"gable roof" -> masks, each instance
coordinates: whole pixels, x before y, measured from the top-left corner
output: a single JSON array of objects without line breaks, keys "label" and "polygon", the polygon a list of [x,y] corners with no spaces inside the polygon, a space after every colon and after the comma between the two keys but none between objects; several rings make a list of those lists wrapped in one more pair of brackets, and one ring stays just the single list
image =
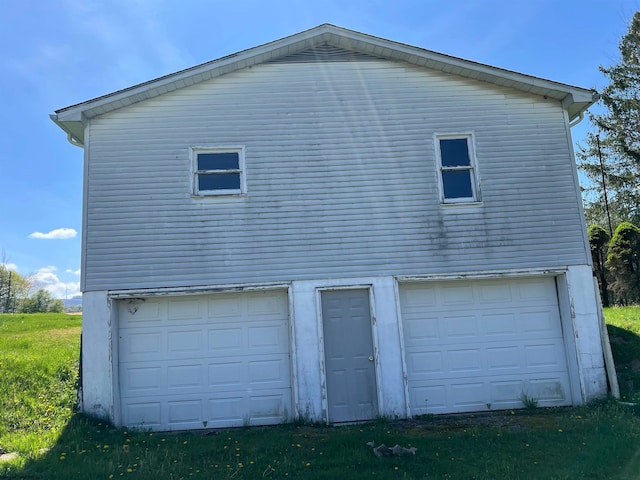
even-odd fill
[{"label": "gable roof", "polygon": [[50,118],[66,132],[73,143],[80,145],[84,143],[84,121],[111,111],[185,87],[254,65],[286,58],[290,61],[303,61],[341,58],[347,60],[368,57],[388,59],[407,63],[501,86],[561,101],[571,120],[581,115],[597,99],[594,91],[475,62],[439,53],[327,24],[323,25],[277,40],[189,68],[55,111]]}]

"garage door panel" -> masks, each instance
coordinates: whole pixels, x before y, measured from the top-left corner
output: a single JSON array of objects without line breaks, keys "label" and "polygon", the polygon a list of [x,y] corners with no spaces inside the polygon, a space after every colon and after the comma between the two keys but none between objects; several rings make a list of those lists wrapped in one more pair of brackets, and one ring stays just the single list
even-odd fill
[{"label": "garage door panel", "polygon": [[167,319],[169,323],[175,320],[181,321],[188,320],[193,320],[198,323],[203,319],[202,310],[202,303],[195,298],[192,297],[184,300],[179,300],[175,299],[167,304]]},{"label": "garage door panel", "polygon": [[284,353],[288,351],[286,339],[288,338],[288,332],[286,324],[282,322],[274,322],[260,325],[249,326],[247,333],[247,347],[251,354],[275,354]]},{"label": "garage door panel", "polygon": [[[121,304],[119,310],[124,316],[120,318],[119,371],[122,423],[133,427],[144,422],[145,428],[159,429],[205,428],[210,422],[223,426],[238,426],[248,422],[271,424],[283,421],[284,412],[291,411],[291,392],[287,293],[283,291],[273,291],[200,296],[193,296],[186,299],[171,298],[153,299],[161,318],[153,323],[132,321],[141,310],[132,311]],[[218,410],[213,410],[213,404],[218,404]]]},{"label": "garage door panel", "polygon": [[190,399],[186,400],[179,400],[169,401],[167,407],[168,417],[167,422],[170,427],[174,428],[192,426],[199,426],[202,416],[203,402],[199,399],[195,400]]},{"label": "garage door panel", "polygon": [[167,386],[168,390],[173,390],[177,389],[183,391],[186,389],[192,390],[196,389],[200,389],[203,382],[203,366],[199,363],[194,364],[184,365],[177,365],[173,364],[167,366]]},{"label": "garage door panel", "polygon": [[456,380],[443,382],[432,381],[425,384],[417,385],[410,390],[411,411],[413,415],[427,414],[460,413],[488,410],[514,409],[523,407],[522,398],[523,392],[538,401],[540,407],[553,406],[564,403],[568,394],[565,390],[568,380],[564,375],[553,375],[530,380],[526,380],[512,375],[508,375],[482,381],[478,381],[473,378],[461,378]]},{"label": "garage door panel", "polygon": [[517,328],[517,324],[515,321],[515,314],[508,312],[506,313],[495,313],[487,315],[480,315],[482,325],[484,330],[484,334],[489,337],[516,337],[518,333]]},{"label": "garage door panel", "polygon": [[462,348],[458,349],[452,349],[447,351],[448,369],[449,372],[454,375],[466,374],[480,372],[483,370],[482,365],[482,352],[480,348]]},{"label": "garage door panel", "polygon": [[430,318],[426,317],[419,319],[407,319],[404,324],[404,328],[407,339],[405,343],[406,347],[411,347],[413,345],[421,345],[427,339],[437,339],[441,337],[439,327],[440,323],[438,318]]},{"label": "garage door panel", "polygon": [[[501,408],[522,408],[522,392],[529,389],[542,405],[567,405],[571,402],[565,350],[553,277],[536,279],[466,280],[436,283],[410,283],[400,285],[401,314],[403,323],[405,354],[412,414],[465,412]],[[456,295],[465,296],[459,300]]]},{"label": "garage door panel", "polygon": [[120,378],[122,390],[126,392],[130,396],[141,396],[157,394],[161,391],[163,380],[163,369],[159,366],[152,364],[142,364],[134,366],[125,366],[121,369]]},{"label": "garage door panel", "polygon": [[192,354],[203,350],[202,333],[202,329],[192,329],[190,330],[183,330],[173,331],[169,330],[167,333],[167,353],[170,354],[182,355],[186,353]]},{"label": "garage door panel", "polygon": [[223,356],[234,352],[243,352],[244,338],[244,330],[239,326],[230,326],[222,326],[216,329],[208,329],[206,336],[208,339],[208,350],[210,355],[216,355]]},{"label": "garage door panel", "polygon": [[475,338],[479,335],[478,321],[475,315],[445,315],[441,320],[444,327],[444,333],[447,339],[453,342],[464,341]]},{"label": "garage door panel", "polygon": [[121,327],[133,326],[132,327],[148,324],[158,324],[163,318],[162,305],[157,299],[153,300],[148,299],[144,301],[137,299],[119,301],[118,307],[118,313]]},{"label": "garage door panel", "polygon": [[494,347],[488,347],[486,350],[486,367],[489,372],[495,373],[519,371],[523,368],[522,349],[518,346],[498,346]]},{"label": "garage door panel", "polygon": [[453,283],[453,282],[447,285],[443,285],[438,291],[439,295],[436,296],[439,304],[449,307],[459,306],[472,306],[475,302],[475,293],[471,285],[462,283]]},{"label": "garage door panel", "polygon": [[530,370],[542,371],[551,369],[560,370],[566,370],[565,364],[566,364],[564,348],[556,342],[551,343],[528,343],[524,348],[524,357],[526,361],[525,369]]},{"label": "garage door panel", "polygon": [[141,428],[148,428],[152,429],[161,427],[162,423],[162,407],[161,402],[141,402],[139,403],[134,402],[124,405],[122,411],[123,423],[126,425],[135,425]]},{"label": "garage door panel", "polygon": [[129,334],[120,336],[120,350],[121,354],[134,361],[140,361],[156,359],[161,357],[163,349],[163,333],[156,329],[147,331],[138,329],[130,332]]}]

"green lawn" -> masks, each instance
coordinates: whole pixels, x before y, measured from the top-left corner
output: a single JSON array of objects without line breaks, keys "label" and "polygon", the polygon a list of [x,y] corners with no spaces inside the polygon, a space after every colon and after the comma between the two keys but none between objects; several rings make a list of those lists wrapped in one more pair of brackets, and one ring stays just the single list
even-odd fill
[{"label": "green lawn", "polygon": [[622,399],[626,401],[640,402],[640,307],[612,307],[605,309],[605,316],[614,358]]},{"label": "green lawn", "polygon": [[[0,315],[0,449],[21,454],[17,459],[0,463],[0,478],[87,479],[133,478],[144,479],[300,479],[397,479],[401,478],[460,479],[637,479],[640,475],[640,408],[609,401],[578,408],[544,409],[449,417],[430,416],[412,421],[381,420],[366,424],[341,427],[298,425],[221,430],[206,435],[202,433],[163,434],[116,429],[73,412],[79,341],[79,318],[62,315]],[[633,376],[634,359],[640,358],[640,308],[606,310],[615,355],[632,373],[620,375],[626,400],[637,398],[640,385]],[[415,456],[376,458],[366,443],[373,440],[377,444],[414,446],[418,449]]]}]

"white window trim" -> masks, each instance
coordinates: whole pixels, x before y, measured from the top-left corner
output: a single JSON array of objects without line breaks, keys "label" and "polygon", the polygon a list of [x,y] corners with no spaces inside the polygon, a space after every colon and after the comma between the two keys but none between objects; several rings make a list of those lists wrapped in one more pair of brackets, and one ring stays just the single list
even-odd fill
[{"label": "white window trim", "polygon": [[[246,194],[245,146],[202,146],[190,147],[190,151],[192,171],[192,194],[197,197],[224,196],[238,196]],[[198,175],[202,173],[239,173],[240,177],[240,189],[202,190],[201,192],[198,188]],[[209,170],[198,170],[198,154],[205,153],[238,153],[239,163],[239,169]]]},{"label": "white window trim", "polygon": [[[450,134],[434,134],[434,141],[436,153],[437,165],[438,182],[441,204],[451,205],[452,204],[477,204],[481,202],[480,197],[478,181],[478,176],[475,147],[474,133],[452,133]],[[442,171],[447,171],[462,170],[471,170],[471,181],[472,197],[445,198]],[[446,140],[448,139],[466,139],[470,163],[469,167],[443,167],[440,146],[440,140]]]}]

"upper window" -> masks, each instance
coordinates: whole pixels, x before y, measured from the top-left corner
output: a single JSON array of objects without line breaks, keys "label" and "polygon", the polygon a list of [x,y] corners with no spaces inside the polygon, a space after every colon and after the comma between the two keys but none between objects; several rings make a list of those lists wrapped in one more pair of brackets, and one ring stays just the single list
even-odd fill
[{"label": "upper window", "polygon": [[246,192],[244,174],[244,148],[233,148],[196,148],[192,149],[194,169],[194,193],[201,196],[212,195],[227,195],[242,194]]},{"label": "upper window", "polygon": [[472,137],[468,134],[458,136],[437,136],[437,142],[441,192],[443,203],[469,203],[479,201],[474,159]]}]

